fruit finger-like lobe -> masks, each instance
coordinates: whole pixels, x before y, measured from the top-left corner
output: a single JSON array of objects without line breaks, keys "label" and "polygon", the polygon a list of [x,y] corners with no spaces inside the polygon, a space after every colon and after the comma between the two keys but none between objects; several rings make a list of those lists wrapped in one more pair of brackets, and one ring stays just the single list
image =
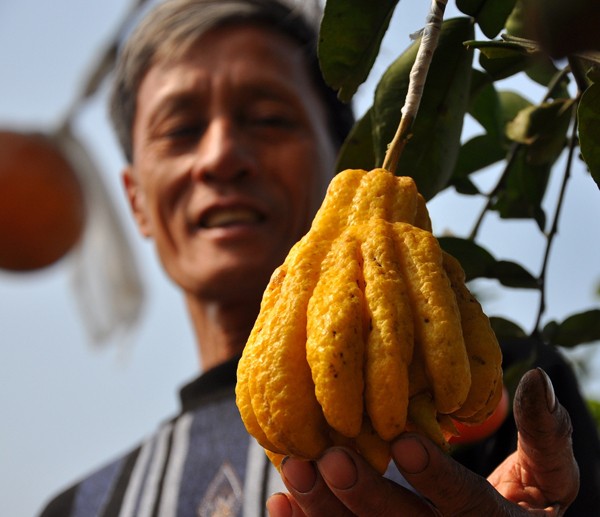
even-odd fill
[{"label": "fruit finger-like lobe", "polygon": [[442,264],[442,251],[436,238],[429,232],[404,223],[395,223],[394,227],[399,259],[407,282],[414,312],[415,340],[420,343],[425,366],[433,393],[435,406],[440,413],[452,413],[462,406],[467,396],[471,384],[469,360],[465,349],[460,317],[455,297]]},{"label": "fruit finger-like lobe", "polygon": [[417,196],[417,205],[415,218],[414,225],[422,229],[427,231],[432,232],[432,226],[428,210],[426,204],[425,198],[419,193]]},{"label": "fruit finger-like lobe", "polygon": [[370,223],[361,227],[362,239],[363,271],[365,282],[365,297],[370,328],[367,339],[365,357],[365,403],[367,412],[375,429],[384,440],[391,440],[403,431],[406,420],[408,393],[408,366],[412,359],[414,336],[413,320],[409,295],[405,281],[399,272],[399,266],[394,239],[394,230],[391,224],[380,219],[372,219]]},{"label": "fruit finger-like lobe", "polygon": [[[390,222],[403,222],[413,224],[417,215],[418,193],[416,185],[414,181],[411,177],[403,176],[399,176],[394,178],[396,182],[394,191],[389,194],[392,198],[392,204],[389,216],[386,220]],[[388,174],[392,174],[386,171],[383,171]]]},{"label": "fruit finger-like lobe", "polygon": [[374,429],[368,417],[364,417],[363,424],[360,434],[355,439],[355,446],[358,451],[376,471],[383,475],[387,469],[391,459],[390,445],[388,441],[384,440]]},{"label": "fruit finger-like lobe", "polygon": [[286,456],[285,454],[276,453],[267,449],[265,449],[265,453],[270,461],[277,470],[277,471],[281,472],[281,467],[283,460]]},{"label": "fruit finger-like lobe", "polygon": [[353,209],[352,203],[358,187],[362,179],[365,175],[367,171],[354,169],[348,169],[341,172],[335,176],[328,187],[327,194],[312,223],[310,232],[319,238],[332,240],[338,236],[343,230],[347,224],[348,220]]},{"label": "fruit finger-like lobe", "polygon": [[408,430],[414,430],[424,434],[440,447],[444,450],[449,450],[449,445],[437,419],[437,411],[433,401],[429,393],[423,392],[411,398],[408,405],[408,415],[409,421]]},{"label": "fruit finger-like lobe", "polygon": [[496,337],[488,318],[483,311],[480,304],[465,285],[465,274],[458,260],[444,252],[444,268],[450,280],[452,288],[455,294],[460,314],[465,346],[469,359],[471,375],[471,387],[466,400],[462,406],[452,414],[453,418],[462,419],[471,417],[489,404],[495,394],[497,386],[502,384],[502,353]]},{"label": "fruit finger-like lobe", "polygon": [[304,237],[291,251],[286,260],[287,274],[283,280],[282,289],[273,309],[273,317],[267,318],[260,333],[251,335],[250,340],[255,339],[256,355],[260,359],[248,374],[251,403],[258,422],[268,439],[277,449],[289,454],[306,458],[318,458],[329,444],[327,437],[327,425],[316,397],[310,369],[306,359],[306,327],[308,302],[318,278],[321,263],[331,244],[327,241],[315,240]]},{"label": "fruit finger-like lobe", "polygon": [[[359,225],[365,223],[371,218],[378,218],[390,221],[394,213],[398,211],[399,202],[396,198],[399,188],[399,184],[396,177],[388,171],[383,169],[374,169],[364,175],[356,191],[352,204],[352,209],[348,221],[348,225]],[[414,209],[411,215],[414,219]],[[410,208],[405,211],[411,212]],[[416,200],[413,206],[416,207]]]},{"label": "fruit finger-like lobe", "polygon": [[362,422],[363,408],[364,316],[364,296],[361,288],[362,280],[362,260],[360,255],[359,244],[350,232],[344,232],[334,243],[323,265],[320,276],[308,305],[306,353],[315,386],[315,392],[326,419],[330,426],[343,435],[353,437],[359,434]]},{"label": "fruit finger-like lobe", "polygon": [[499,381],[494,385],[494,390],[484,407],[469,417],[455,417],[454,414],[450,416],[460,422],[470,425],[474,425],[481,424],[491,416],[500,402],[502,397],[503,389],[503,383]]},{"label": "fruit finger-like lobe", "polygon": [[260,351],[257,336],[263,331],[263,327],[268,317],[272,317],[272,312],[276,301],[280,295],[287,268],[281,265],[272,275],[261,302],[261,309],[253,327],[250,338],[247,342],[237,367],[236,398],[236,403],[245,426],[249,433],[254,436],[260,445],[264,448],[274,452],[283,452],[270,442],[259,424],[253,409],[250,395],[248,374],[253,368],[257,367],[261,360]]}]

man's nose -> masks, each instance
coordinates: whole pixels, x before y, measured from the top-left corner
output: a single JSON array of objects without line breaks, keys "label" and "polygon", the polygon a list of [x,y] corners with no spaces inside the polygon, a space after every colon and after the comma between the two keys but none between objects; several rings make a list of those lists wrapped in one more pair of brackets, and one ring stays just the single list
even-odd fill
[{"label": "man's nose", "polygon": [[196,156],[192,172],[194,179],[207,182],[226,182],[238,180],[255,172],[256,166],[252,152],[245,143],[244,134],[227,118],[215,118],[209,123],[196,148]]}]

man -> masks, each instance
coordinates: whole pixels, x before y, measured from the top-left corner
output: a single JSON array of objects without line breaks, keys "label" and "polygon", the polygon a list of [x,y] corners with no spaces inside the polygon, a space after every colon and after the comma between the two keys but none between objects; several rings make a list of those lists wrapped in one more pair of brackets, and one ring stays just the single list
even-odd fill
[{"label": "man", "polygon": [[[350,109],[339,104],[332,92],[322,83],[315,55],[315,31],[297,12],[274,0],[167,0],[144,19],[125,46],[117,69],[111,114],[127,160],[123,180],[134,217],[142,235],[153,240],[164,269],[182,291],[194,329],[204,374],[181,391],[182,412],[129,454],[117,459],[56,497],[44,511],[43,516],[124,516],[263,515],[267,496],[284,488],[280,477],[242,425],[234,400],[235,367],[257,314],[262,293],[273,270],[283,261],[289,249],[306,231],[331,179],[337,150],[352,123]],[[543,445],[561,451],[548,462],[529,464],[522,470],[499,470],[491,485],[449,457],[440,457],[427,440],[410,438],[395,445],[396,459],[410,458],[418,470],[420,460],[436,466],[437,477],[462,475],[460,498],[473,496],[473,510],[515,511],[519,502],[565,509],[578,492],[577,467],[570,448],[570,423],[567,413],[553,399],[551,385],[543,374],[533,372],[522,390],[522,403],[542,407],[541,420],[550,430]],[[318,475],[312,463],[289,460],[283,466],[283,476],[294,497],[277,494],[269,503],[272,513],[306,510],[309,515],[337,515],[344,506],[366,516],[383,500],[395,501],[394,511],[407,504],[424,511],[433,511],[425,500],[377,475],[356,457],[349,463],[338,449],[320,459]],[[401,465],[404,476],[432,501],[451,512],[458,496],[435,485],[421,486],[418,475]],[[346,494],[364,501],[362,508],[344,500],[344,495],[324,484],[321,474],[330,482],[327,465],[343,475],[361,474]],[[530,440],[509,466],[522,465],[538,451]],[[505,484],[519,481],[521,487],[539,491],[526,502],[522,490],[504,490]],[[549,466],[565,480],[558,484],[544,470]],[[524,474],[534,477],[524,485],[514,476]]]}]

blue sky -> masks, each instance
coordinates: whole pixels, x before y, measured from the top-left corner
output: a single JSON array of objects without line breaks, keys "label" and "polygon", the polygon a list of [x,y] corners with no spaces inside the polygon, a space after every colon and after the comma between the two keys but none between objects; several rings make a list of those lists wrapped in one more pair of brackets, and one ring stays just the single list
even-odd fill
[{"label": "blue sky", "polygon": [[[2,423],[0,430],[0,485],[2,489],[1,513],[15,517],[33,516],[51,494],[134,444],[177,410],[177,387],[193,377],[199,368],[191,332],[181,297],[159,269],[150,245],[137,236],[120,190],[119,173],[123,162],[106,119],[104,88],[77,114],[75,127],[100,170],[139,265],[146,292],[141,320],[129,333],[117,335],[101,345],[95,344],[87,332],[73,287],[73,257],[68,257],[47,269],[29,274],[12,274],[0,271],[0,364]],[[6,0],[0,4],[0,126],[21,129],[49,129],[59,122],[65,115],[93,61],[112,36],[129,6],[122,0]],[[593,285],[600,281],[600,237],[597,223],[600,217],[599,191],[580,166],[573,173],[563,221],[552,255],[547,318],[560,317],[598,304]],[[499,224],[491,218],[484,228],[485,241],[501,258],[512,258],[537,271],[541,263],[540,247],[542,240],[531,223]],[[422,27],[427,5],[417,0],[403,0],[399,5],[382,56],[372,75],[376,78],[396,52],[409,45],[408,34]],[[511,317],[529,329],[535,316],[538,298],[530,293],[506,293],[490,282],[477,286],[484,295],[486,312]],[[450,193],[433,200],[430,209],[436,232],[465,232],[471,227],[478,200],[457,200]],[[368,106],[373,81],[360,91],[358,112]],[[585,386],[590,392],[600,393],[598,383]],[[482,185],[492,180],[487,173],[477,179]],[[557,189],[553,184],[548,198],[552,204]]]}]

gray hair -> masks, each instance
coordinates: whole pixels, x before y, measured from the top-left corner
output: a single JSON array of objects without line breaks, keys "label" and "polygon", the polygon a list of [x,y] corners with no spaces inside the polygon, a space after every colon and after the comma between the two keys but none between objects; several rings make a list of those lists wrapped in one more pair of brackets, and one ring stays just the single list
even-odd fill
[{"label": "gray hair", "polygon": [[317,59],[318,18],[315,9],[308,10],[281,0],[167,0],[160,3],[149,12],[136,27],[122,49],[117,63],[110,101],[110,114],[120,145],[129,163],[133,160],[132,130],[136,111],[138,89],[145,74],[156,62],[181,56],[206,32],[216,27],[238,23],[263,24],[297,41],[307,58],[307,66],[327,111],[332,138],[337,145],[341,145],[354,121],[351,107],[340,102],[335,93],[324,83]]}]

